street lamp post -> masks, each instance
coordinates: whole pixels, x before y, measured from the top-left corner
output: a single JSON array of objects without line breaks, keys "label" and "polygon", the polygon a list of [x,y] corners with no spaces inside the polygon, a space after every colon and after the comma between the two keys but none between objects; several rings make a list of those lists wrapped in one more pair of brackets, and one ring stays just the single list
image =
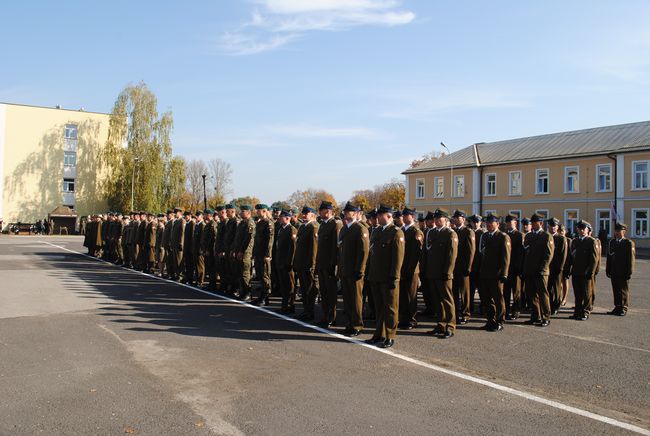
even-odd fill
[{"label": "street lamp post", "polygon": [[207,205],[206,188],[206,176],[204,173],[202,176],[203,183],[203,187],[204,205],[204,209],[207,209]]},{"label": "street lamp post", "polygon": [[131,204],[131,211],[135,210],[134,209],[134,185],[135,169],[136,163],[140,161],[140,158],[136,157],[134,157],[133,162],[132,175]]},{"label": "street lamp post", "polygon": [[[453,199],[454,191],[456,188],[454,181],[454,172],[453,157],[449,149],[445,144],[445,143],[441,141],[440,143],[443,148],[447,151],[450,158],[451,165],[450,168],[450,184],[451,188],[450,193],[450,210],[451,208],[452,210],[453,203]],[[452,212],[451,210],[449,211]]]}]

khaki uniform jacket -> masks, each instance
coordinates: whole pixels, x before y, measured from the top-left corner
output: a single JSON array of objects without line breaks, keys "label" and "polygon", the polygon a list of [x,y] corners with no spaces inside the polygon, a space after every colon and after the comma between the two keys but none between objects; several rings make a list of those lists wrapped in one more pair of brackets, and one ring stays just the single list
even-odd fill
[{"label": "khaki uniform jacket", "polygon": [[566,260],[568,249],[566,237],[558,233],[552,236],[553,238],[554,246],[553,257],[550,264],[550,274],[554,275],[558,275],[562,273]]},{"label": "khaki uniform jacket", "polygon": [[458,251],[458,237],[455,231],[447,227],[443,227],[439,230],[433,228],[428,233],[425,247],[427,252],[426,275],[427,278],[437,280],[449,280],[453,279],[453,273]]},{"label": "khaki uniform jacket", "polygon": [[318,229],[318,243],[316,261],[316,268],[320,270],[328,270],[336,267],[338,256],[338,249],[337,245],[339,233],[342,227],[342,222],[338,221],[332,218],[329,221],[321,223]]},{"label": "khaki uniform jacket", "polygon": [[174,220],[171,234],[170,247],[173,250],[182,251],[184,244],[184,237],[185,219],[179,218]]},{"label": "khaki uniform jacket", "polygon": [[136,237],[136,244],[140,244],[142,246],[146,246],[146,232],[147,226],[148,224],[146,220],[141,220],[138,226]]},{"label": "khaki uniform jacket", "polygon": [[222,252],[225,252],[225,233],[227,220],[222,222],[220,219],[216,225],[216,235],[214,243],[215,255]]},{"label": "khaki uniform jacket", "polygon": [[460,277],[469,276],[473,264],[476,244],[474,230],[466,226],[459,229],[454,229],[458,237],[458,252],[454,269],[454,276]]},{"label": "khaki uniform jacket", "polygon": [[549,275],[549,270],[550,262],[553,256],[554,248],[553,236],[541,229],[538,233],[532,231],[525,236],[524,241],[525,255],[523,271],[523,275]]},{"label": "khaki uniform jacket", "polygon": [[228,252],[237,251],[234,245],[235,237],[237,232],[237,228],[239,223],[239,218],[234,217],[227,220],[225,225],[224,238],[224,252]]},{"label": "khaki uniform jacket", "polygon": [[280,226],[276,237],[274,241],[275,249],[275,256],[273,260],[278,268],[283,268],[288,269],[292,268],[294,258],[297,235],[297,231],[295,227],[289,223],[284,227]]},{"label": "khaki uniform jacket", "polygon": [[192,246],[193,254],[196,256],[202,254],[201,245],[201,239],[206,227],[205,221],[200,221],[202,222],[195,223],[193,237]]},{"label": "khaki uniform jacket", "polygon": [[[481,239],[481,236],[485,233],[485,229],[479,228],[474,231],[475,233],[475,244],[474,259],[473,259],[471,272],[475,274],[479,274],[481,265],[481,256],[479,244]],[[522,248],[523,251],[523,245]]]},{"label": "khaki uniform jacket", "polygon": [[572,263],[571,273],[573,276],[586,277],[591,277],[595,275],[598,261],[598,252],[595,239],[591,236],[587,236],[582,239],[578,237],[573,240],[571,245]]},{"label": "khaki uniform jacket", "polygon": [[297,234],[296,247],[296,251],[293,265],[295,270],[310,270],[314,268],[316,260],[318,247],[318,236],[319,224],[315,221],[310,221],[312,222],[302,224],[299,228]]},{"label": "khaki uniform jacket", "polygon": [[375,231],[373,250],[373,255],[369,262],[370,264],[370,270],[368,280],[375,282],[388,282],[400,279],[402,264],[403,264],[405,248],[405,240],[403,231],[391,223],[386,228],[378,227]]},{"label": "khaki uniform jacket", "polygon": [[414,223],[405,230],[402,230],[404,234],[405,242],[404,258],[400,275],[400,277],[409,279],[419,272],[419,262],[421,257],[424,240],[424,236],[421,230]]},{"label": "khaki uniform jacket", "polygon": [[215,220],[212,220],[208,223],[206,223],[201,235],[200,244],[200,249],[203,254],[207,256],[213,256],[215,253],[215,249],[216,247],[215,242],[217,238],[218,224]]},{"label": "khaki uniform jacket", "polygon": [[274,234],[274,224],[269,218],[263,218],[258,220],[255,226],[255,233],[253,251],[253,257],[272,257]]},{"label": "khaki uniform jacket", "polygon": [[358,222],[354,222],[349,227],[344,223],[339,233],[338,242],[339,253],[338,258],[338,274],[342,277],[354,277],[355,274],[364,274],[369,251],[369,236],[368,231],[363,225]]},{"label": "khaki uniform jacket", "polygon": [[481,241],[479,241],[481,254],[481,262],[480,277],[483,279],[495,279],[507,277],[511,258],[511,241],[508,235],[497,229],[492,236],[487,230],[481,236]]},{"label": "khaki uniform jacket", "polygon": [[155,249],[157,237],[157,223],[154,219],[153,221],[146,223],[145,232],[145,241],[144,246],[149,248],[153,248]]},{"label": "khaki uniform jacket", "polygon": [[236,228],[235,238],[233,244],[233,250],[237,253],[242,253],[245,258],[250,258],[252,255],[255,233],[255,224],[252,218],[247,219],[242,219],[238,224]]},{"label": "khaki uniform jacket", "polygon": [[164,231],[164,225],[161,223],[156,221],[156,241],[155,245],[156,253],[160,252],[159,251],[162,247],[162,243]]},{"label": "khaki uniform jacket", "polygon": [[508,276],[517,276],[521,275],[523,266],[524,255],[523,238],[523,233],[516,229],[511,231],[507,231],[506,233],[509,237],[511,242],[511,260],[509,265]]},{"label": "khaki uniform jacket", "polygon": [[195,221],[190,220],[185,223],[184,231],[183,250],[188,257],[193,251],[193,237],[195,225]]},{"label": "khaki uniform jacket", "polygon": [[621,278],[628,280],[634,272],[635,262],[635,246],[634,242],[626,238],[624,238],[619,241],[615,239],[611,239],[608,244],[608,248],[606,262],[606,273],[608,277]]},{"label": "khaki uniform jacket", "polygon": [[162,237],[162,241],[161,243],[163,248],[168,251],[170,250],[171,235],[172,229],[174,222],[173,218],[172,220],[167,221],[164,226],[164,229]]}]

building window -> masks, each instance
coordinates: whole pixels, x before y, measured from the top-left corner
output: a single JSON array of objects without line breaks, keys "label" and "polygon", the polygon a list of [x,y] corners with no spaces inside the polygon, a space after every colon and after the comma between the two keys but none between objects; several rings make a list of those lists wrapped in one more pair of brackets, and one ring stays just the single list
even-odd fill
[{"label": "building window", "polygon": [[632,233],[633,237],[638,238],[647,238],[650,218],[650,209],[632,209]]},{"label": "building window", "polygon": [[488,173],[487,175],[486,173],[485,184],[485,195],[488,196],[494,196],[496,195],[497,181],[497,177],[495,173]]},{"label": "building window", "polygon": [[63,192],[74,192],[75,190],[75,183],[74,179],[64,179],[63,182]]},{"label": "building window", "polygon": [[424,179],[416,179],[416,186],[415,195],[416,199],[421,199],[425,198],[425,184]]},{"label": "building window", "polygon": [[606,231],[607,237],[611,236],[611,211],[608,209],[596,209],[596,235],[600,235],[601,231]]},{"label": "building window", "polygon": [[435,198],[439,198],[444,196],[444,178],[442,177],[434,177],[434,196]]},{"label": "building window", "polygon": [[596,192],[611,192],[612,188],[612,164],[600,164],[596,166]]},{"label": "building window", "polygon": [[513,196],[517,196],[522,195],[522,171],[510,171],[509,174],[509,195]]},{"label": "building window", "polygon": [[519,219],[521,218],[521,210],[509,210],[509,215],[511,215]]},{"label": "building window", "polygon": [[565,193],[579,193],[579,167],[575,166],[565,167]]},{"label": "building window", "polygon": [[549,194],[549,169],[536,169],[536,194]]},{"label": "building window", "polygon": [[458,175],[454,176],[454,197],[464,197],[465,193],[464,175]]},{"label": "building window", "polygon": [[579,220],[579,210],[575,209],[566,209],[564,212],[564,219],[566,230],[568,234],[576,234],[576,229],[575,227]]},{"label": "building window", "polygon": [[637,190],[644,190],[649,189],[649,173],[650,161],[635,161],[632,163],[633,167],[633,172],[632,189]]},{"label": "building window", "polygon": [[67,166],[76,166],[76,152],[65,151],[64,154],[64,165]]},{"label": "building window", "polygon": [[78,136],[77,125],[73,124],[66,124],[65,129],[65,139],[76,140],[77,140]]}]

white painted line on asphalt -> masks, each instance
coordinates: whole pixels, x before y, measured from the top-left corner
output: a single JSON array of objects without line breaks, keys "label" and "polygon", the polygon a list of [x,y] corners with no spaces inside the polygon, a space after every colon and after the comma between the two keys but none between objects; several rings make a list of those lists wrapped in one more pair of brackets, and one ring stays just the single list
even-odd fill
[{"label": "white painted line on asphalt", "polygon": [[41,242],[60,249],[117,267],[127,271],[147,277],[157,279],[172,284],[185,287],[195,291],[244,306],[299,325],[308,329],[314,330],[332,337],[356,344],[369,349],[401,360],[422,367],[457,378],[477,384],[535,402],[570,413],[637,433],[650,436],[650,430],[612,418],[552,400],[521,390],[502,385],[477,377],[429,363],[386,349],[379,348],[356,339],[345,336],[273,311],[221,295],[200,289],[193,286],[162,278],[112,264],[88,255],[45,241]]}]

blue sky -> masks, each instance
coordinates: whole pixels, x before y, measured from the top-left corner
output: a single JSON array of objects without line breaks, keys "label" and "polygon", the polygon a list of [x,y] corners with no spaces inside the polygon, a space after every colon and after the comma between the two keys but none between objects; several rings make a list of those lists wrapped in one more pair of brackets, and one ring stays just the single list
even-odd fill
[{"label": "blue sky", "polygon": [[650,119],[650,1],[523,1],[361,0],[217,0],[188,2],[121,1],[99,2],[3,2],[0,30],[4,59],[0,73],[0,101],[72,108],[109,112],[119,91],[130,82],[145,81],[158,96],[161,109],[171,109],[175,119],[174,152],[190,159],[219,157],[233,164],[235,195],[255,195],[269,203],[307,187],[329,190],[342,202],[355,191],[397,178],[411,160],[440,147],[441,139],[453,150],[481,142]]}]

